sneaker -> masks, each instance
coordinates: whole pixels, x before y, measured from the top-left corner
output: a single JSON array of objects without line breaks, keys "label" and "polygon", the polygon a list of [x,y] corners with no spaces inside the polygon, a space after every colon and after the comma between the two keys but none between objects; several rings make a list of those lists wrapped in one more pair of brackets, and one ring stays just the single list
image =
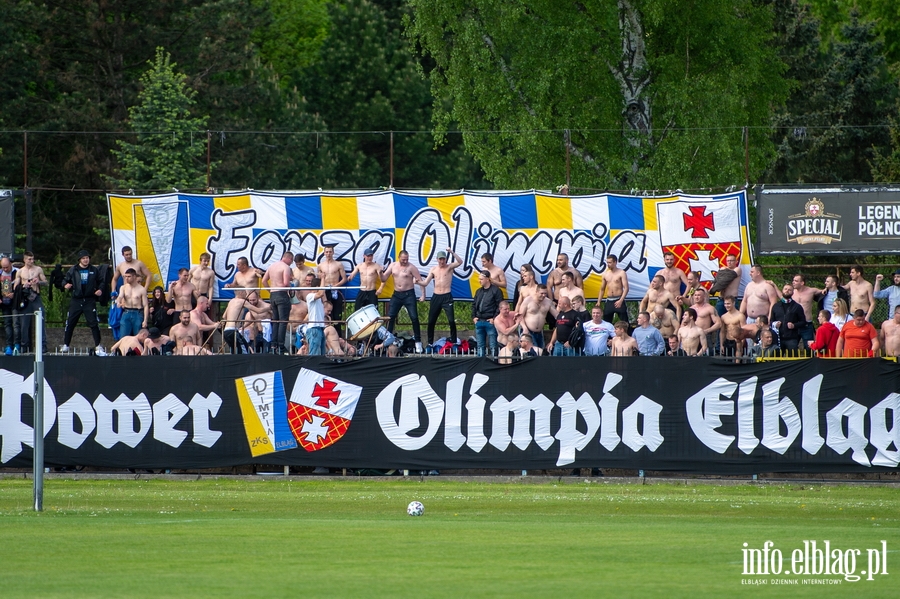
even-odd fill
[{"label": "sneaker", "polygon": [[423,353],[423,346],[421,342],[420,341],[416,341],[415,345],[415,349],[416,353],[420,354]]},{"label": "sneaker", "polygon": [[22,352],[21,345],[19,344],[15,344],[13,351],[13,355],[19,356]]},{"label": "sneaker", "polygon": [[12,347],[8,346],[7,346],[5,351],[5,355],[7,356],[11,356],[13,355],[13,351]]},{"label": "sneaker", "polygon": [[106,356],[108,355],[102,345],[98,345],[95,350],[95,354],[98,356]]},{"label": "sneaker", "polygon": [[59,351],[62,353],[66,353],[69,352],[69,346],[65,344],[64,344],[60,347]]}]

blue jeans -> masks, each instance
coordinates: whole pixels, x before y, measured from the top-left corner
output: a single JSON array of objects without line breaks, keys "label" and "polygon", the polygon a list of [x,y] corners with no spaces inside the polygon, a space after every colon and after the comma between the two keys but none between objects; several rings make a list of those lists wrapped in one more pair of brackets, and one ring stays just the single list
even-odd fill
[{"label": "blue jeans", "polygon": [[477,346],[477,355],[481,357],[485,355],[484,349],[486,342],[489,343],[490,351],[489,355],[493,356],[497,355],[497,331],[493,324],[485,320],[480,319],[475,323],[475,327]]},{"label": "blue jeans", "polygon": [[309,348],[309,355],[325,355],[325,349],[324,328],[320,327],[308,327],[306,330],[306,337]]},{"label": "blue jeans", "polygon": [[143,323],[143,310],[139,309],[123,309],[122,317],[121,317],[119,329],[120,333],[120,337],[125,336],[133,336],[139,333]]},{"label": "blue jeans", "polygon": [[575,356],[576,354],[575,349],[571,347],[566,347],[561,343],[557,342],[554,344],[552,356]]}]

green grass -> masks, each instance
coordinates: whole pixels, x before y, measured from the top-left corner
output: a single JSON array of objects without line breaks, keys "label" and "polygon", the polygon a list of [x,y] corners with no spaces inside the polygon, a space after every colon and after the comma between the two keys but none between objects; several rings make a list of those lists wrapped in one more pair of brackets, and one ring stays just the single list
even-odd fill
[{"label": "green grass", "polygon": [[[0,570],[4,597],[594,597],[728,597],[737,596],[896,597],[900,573],[900,493],[897,488],[793,485],[725,486],[597,482],[510,484],[425,480],[299,481],[255,478],[251,480],[47,480],[43,513],[33,513],[31,481],[0,479]],[[887,540],[889,576],[832,586],[754,587],[742,585],[742,543],[758,548],[768,539],[788,553],[807,539],[828,540],[841,549],[878,547]],[[426,504],[422,518],[407,517],[404,507],[415,498]]]}]

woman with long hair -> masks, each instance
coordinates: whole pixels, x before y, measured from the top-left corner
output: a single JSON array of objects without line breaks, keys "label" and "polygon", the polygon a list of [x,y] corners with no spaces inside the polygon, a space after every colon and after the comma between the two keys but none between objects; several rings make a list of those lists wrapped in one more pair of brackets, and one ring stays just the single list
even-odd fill
[{"label": "woman with long hair", "polygon": [[852,316],[848,313],[849,311],[847,304],[843,299],[838,298],[833,303],[832,315],[829,321],[840,331],[844,325],[846,323],[852,320]]},{"label": "woman with long hair", "polygon": [[149,314],[150,326],[159,329],[161,334],[167,334],[169,330],[174,323],[174,316],[168,312],[174,309],[174,303],[167,302],[165,292],[161,286],[158,286],[153,289],[149,304]]}]

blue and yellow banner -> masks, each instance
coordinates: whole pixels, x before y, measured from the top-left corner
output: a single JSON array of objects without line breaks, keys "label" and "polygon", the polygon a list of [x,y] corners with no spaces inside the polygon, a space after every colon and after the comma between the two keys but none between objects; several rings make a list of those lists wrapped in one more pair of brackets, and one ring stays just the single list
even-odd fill
[{"label": "blue and yellow banner", "polygon": [[[149,196],[108,196],[114,253],[119,256],[122,247],[130,245],[154,276],[149,288],[176,280],[178,269],[199,263],[200,253],[209,252],[216,277],[216,298],[228,298],[232,293],[223,287],[234,278],[237,258],[246,256],[251,266],[266,269],[287,251],[303,254],[311,267],[321,260],[323,245],[335,245],[335,259],[341,261],[348,274],[363,258],[363,250],[373,247],[375,262],[385,265],[405,250],[424,276],[437,262],[437,253],[450,246],[464,261],[455,271],[452,293],[459,300],[471,299],[477,287],[482,254],[490,253],[507,275],[507,292],[511,298],[523,264],[530,264],[542,280],[556,267],[559,254],[567,254],[569,263],[583,275],[586,300],[596,300],[607,255],[615,255],[628,277],[631,299],[642,298],[652,278],[664,265],[663,252],[673,252],[681,269],[699,271],[704,282],[710,282],[729,254],[737,254],[742,265],[751,264],[746,195],[743,191],[722,195],[645,197],[616,195],[560,196],[533,191],[486,193],[465,191],[421,193],[386,191],[368,193],[318,192],[275,193],[256,191],[215,195],[168,194]],[[381,296],[389,298],[393,290],[389,279]],[[743,269],[744,284],[749,280],[748,267]],[[348,300],[356,296],[354,290],[348,290]]]}]

